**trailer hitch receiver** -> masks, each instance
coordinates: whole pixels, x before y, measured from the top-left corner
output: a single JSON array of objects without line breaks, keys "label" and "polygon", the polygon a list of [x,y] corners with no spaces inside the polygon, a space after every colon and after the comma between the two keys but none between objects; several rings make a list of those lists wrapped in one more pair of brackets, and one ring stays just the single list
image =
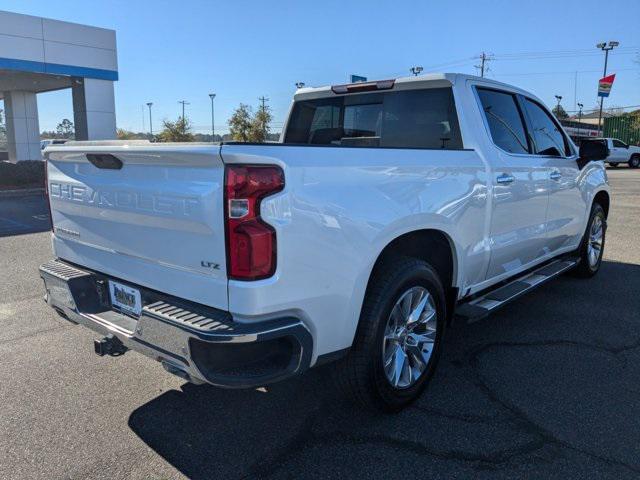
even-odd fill
[{"label": "trailer hitch receiver", "polygon": [[113,356],[119,356],[124,354],[128,349],[118,338],[111,334],[110,334],[99,340],[94,340],[94,349],[96,354],[100,356],[108,355]]}]

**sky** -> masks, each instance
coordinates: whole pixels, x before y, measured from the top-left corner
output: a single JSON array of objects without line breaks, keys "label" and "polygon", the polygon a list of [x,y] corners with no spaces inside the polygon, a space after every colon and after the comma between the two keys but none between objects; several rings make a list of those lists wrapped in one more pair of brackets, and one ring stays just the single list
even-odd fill
[{"label": "sky", "polygon": [[[273,131],[279,131],[287,114],[297,81],[310,86],[346,83],[351,73],[377,80],[408,75],[410,66],[423,66],[425,72],[475,73],[481,51],[493,55],[487,76],[529,90],[551,106],[555,105],[555,95],[561,95],[564,110],[573,111],[577,100],[590,110],[597,102],[597,81],[602,75],[605,54],[594,46],[601,41],[617,40],[621,45],[610,53],[608,72],[618,74],[606,107],[640,105],[640,0],[561,0],[516,0],[396,1],[356,0],[291,1],[115,0],[0,0],[0,9],[113,29],[117,32],[119,80],[116,84],[116,110],[118,127],[135,131],[148,131],[148,113],[143,113],[143,104],[153,101],[153,119],[155,132],[163,119],[175,119],[182,113],[178,100],[187,100],[186,112],[197,132],[208,133],[211,127],[211,104],[208,94],[214,91],[216,133],[226,131],[228,117],[241,102],[257,107],[258,97],[267,96],[274,115]],[[53,129],[62,118],[74,119],[69,90],[38,95],[41,130]]]}]

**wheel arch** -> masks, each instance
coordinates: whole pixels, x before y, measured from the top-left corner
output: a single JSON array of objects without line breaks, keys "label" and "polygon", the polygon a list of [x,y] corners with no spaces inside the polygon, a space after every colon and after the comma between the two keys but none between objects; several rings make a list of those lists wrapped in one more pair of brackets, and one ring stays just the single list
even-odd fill
[{"label": "wheel arch", "polygon": [[445,292],[449,320],[458,296],[457,281],[459,262],[454,241],[450,235],[443,230],[431,228],[426,228],[403,233],[390,240],[380,251],[370,271],[365,292],[365,297],[370,289],[372,282],[381,266],[386,260],[395,256],[405,256],[420,259],[430,264],[437,272],[442,282]]},{"label": "wheel arch", "polygon": [[605,216],[608,217],[610,206],[610,197],[609,193],[605,190],[599,190],[594,196],[592,204],[599,203],[605,211]]},{"label": "wheel arch", "polygon": [[379,253],[373,265],[369,278],[367,288],[380,265],[388,258],[394,256],[406,256],[421,259],[431,264],[439,274],[445,288],[451,288],[456,284],[457,268],[457,259],[455,245],[451,237],[443,231],[438,229],[420,229],[401,234],[387,243]]}]

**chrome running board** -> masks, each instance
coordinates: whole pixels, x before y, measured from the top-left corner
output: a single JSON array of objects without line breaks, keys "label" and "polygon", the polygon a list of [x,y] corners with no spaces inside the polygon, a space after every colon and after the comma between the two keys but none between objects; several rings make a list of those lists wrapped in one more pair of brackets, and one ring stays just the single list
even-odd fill
[{"label": "chrome running board", "polygon": [[579,262],[579,258],[568,258],[555,260],[521,276],[515,278],[493,290],[481,294],[468,301],[457,305],[455,312],[456,320],[472,323],[484,318],[494,311],[530,291],[576,266]]}]

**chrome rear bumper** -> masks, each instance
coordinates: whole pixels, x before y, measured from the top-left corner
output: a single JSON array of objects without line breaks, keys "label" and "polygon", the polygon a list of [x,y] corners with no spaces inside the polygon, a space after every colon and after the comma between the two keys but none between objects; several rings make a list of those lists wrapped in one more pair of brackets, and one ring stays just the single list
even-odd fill
[{"label": "chrome rear bumper", "polygon": [[114,279],[141,290],[143,308],[139,318],[134,318],[111,308],[108,291],[108,276],[81,268],[57,259],[40,266],[40,273],[46,288],[45,301],[68,321],[85,326],[102,335],[113,335],[127,348],[141,353],[162,363],[166,369],[195,383],[204,383],[233,388],[247,388],[275,382],[308,369],[311,360],[312,336],[300,320],[295,318],[279,318],[250,324],[234,322],[229,313],[163,294],[119,279]]}]

